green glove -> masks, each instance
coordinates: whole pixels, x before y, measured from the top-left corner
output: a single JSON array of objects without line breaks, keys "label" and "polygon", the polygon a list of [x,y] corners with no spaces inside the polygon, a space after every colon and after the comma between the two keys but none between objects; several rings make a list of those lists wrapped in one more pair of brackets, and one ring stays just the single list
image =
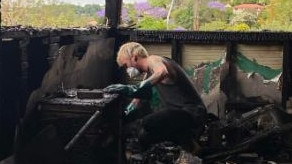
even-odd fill
[{"label": "green glove", "polygon": [[109,86],[102,90],[105,92],[110,93],[116,93],[121,94],[125,96],[136,98],[144,98],[148,96],[148,92],[147,90],[151,89],[152,85],[149,81],[143,81],[135,85],[130,85],[118,84],[114,84]]},{"label": "green glove", "polygon": [[127,87],[126,85],[122,84],[113,84],[111,85],[110,85],[103,89],[104,92],[111,93],[122,93],[122,92],[126,91]]},{"label": "green glove", "polygon": [[125,114],[126,116],[131,112],[137,109],[138,109],[137,105],[133,103],[130,103],[126,108]]}]

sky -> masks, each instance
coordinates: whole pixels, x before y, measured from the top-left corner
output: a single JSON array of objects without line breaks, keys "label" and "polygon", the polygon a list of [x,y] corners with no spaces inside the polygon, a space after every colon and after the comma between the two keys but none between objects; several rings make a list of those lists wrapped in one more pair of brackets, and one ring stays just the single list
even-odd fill
[{"label": "sky", "polygon": [[[62,2],[70,3],[78,5],[93,4],[98,4],[103,5],[105,4],[105,0],[59,0]],[[123,0],[124,3],[128,3],[141,2],[148,1],[146,0]]]}]

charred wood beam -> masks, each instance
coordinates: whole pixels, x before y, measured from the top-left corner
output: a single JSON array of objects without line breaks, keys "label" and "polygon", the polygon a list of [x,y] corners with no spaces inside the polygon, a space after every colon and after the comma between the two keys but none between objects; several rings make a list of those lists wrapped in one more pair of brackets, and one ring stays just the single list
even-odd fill
[{"label": "charred wood beam", "polygon": [[59,41],[60,46],[71,44],[73,44],[75,41],[73,36],[72,35],[68,35],[66,36],[61,36],[60,39],[60,43]]},{"label": "charred wood beam", "polygon": [[45,74],[49,67],[48,63],[49,45],[50,45],[47,38],[34,38],[30,40],[30,43],[27,48],[28,52],[28,61],[29,65],[28,70],[28,92],[30,93],[34,90],[40,87],[44,74]]},{"label": "charred wood beam", "polygon": [[[234,99],[237,94],[237,92],[236,88],[239,88],[235,85],[237,85],[236,78],[236,66],[235,66],[237,50],[237,43],[235,42],[227,42],[226,47],[226,59],[229,64],[228,67],[228,75],[224,78],[226,79],[221,79],[219,80],[223,82],[220,85],[220,89],[225,93],[230,100]],[[226,116],[226,108],[225,111],[219,111],[219,117],[221,118],[225,118]]]},{"label": "charred wood beam", "polygon": [[16,125],[18,121],[19,110],[21,107],[21,81],[21,65],[20,67],[21,59],[20,61],[21,50],[19,47],[19,40],[12,40],[10,41],[2,41],[1,54],[1,77],[0,108],[0,134],[1,132],[0,139],[0,160],[6,157],[12,153],[12,148]]},{"label": "charred wood beam", "polygon": [[172,44],[171,53],[172,59],[174,59],[178,64],[182,65],[182,47],[179,41],[175,39],[174,38],[171,42]]},{"label": "charred wood beam", "polygon": [[42,28],[23,27],[17,26],[11,26],[9,27],[1,27],[1,38],[7,38],[20,39],[28,37],[30,38],[49,37],[47,38],[59,36],[57,37],[66,36],[76,36],[85,35],[96,34],[100,33],[101,30],[104,30],[104,28],[94,28],[96,29],[90,28],[67,28],[69,29],[62,28],[58,29],[48,28],[40,29]]},{"label": "charred wood beam", "polygon": [[113,28],[117,28],[120,23],[121,9],[122,4],[122,0],[106,0],[105,15],[107,19],[106,21],[106,25]]},{"label": "charred wood beam", "polygon": [[30,43],[30,39],[28,38],[26,38],[19,41],[19,46],[21,51],[20,56],[20,65],[21,71],[19,77],[20,75],[20,88],[21,90],[20,95],[21,95],[19,112],[19,118],[22,116],[25,110],[26,103],[29,95],[28,90],[29,86],[28,88],[29,82],[28,83],[29,77],[29,65],[30,67],[29,58],[28,46]]},{"label": "charred wood beam", "polygon": [[289,53],[288,57],[289,55],[288,63],[289,67],[288,71],[288,75],[289,89],[289,96],[292,97],[292,41],[289,41],[289,45],[287,45],[289,49]]},{"label": "charred wood beam", "polygon": [[[226,52],[226,59],[229,64],[229,69],[228,73],[227,78],[226,78],[224,83],[222,83],[221,88],[230,99],[235,98],[234,95],[237,95],[235,88],[237,88],[236,85],[236,70],[237,70],[235,65],[236,61],[237,48],[237,44],[233,42],[229,42],[227,43]],[[224,84],[228,85],[226,86],[222,85]]]},{"label": "charred wood beam", "polygon": [[[266,42],[283,42],[292,40],[292,33],[286,32],[233,32],[217,31],[213,32],[195,31],[171,31],[145,30],[123,29],[118,29],[115,33],[109,32],[109,33],[117,35],[117,33],[121,36],[131,38],[129,39],[139,42],[171,42],[172,39],[179,40],[182,42],[226,42],[230,41],[247,42],[257,42],[261,41]],[[60,29],[40,29],[17,27],[1,27],[1,38],[12,38],[19,39],[25,37],[39,37],[72,36],[78,36],[96,34],[102,31],[106,31],[110,29],[104,28],[96,29],[82,28]],[[114,8],[120,8],[121,0],[107,0],[107,16],[109,20],[107,24],[111,27],[117,27],[119,22],[120,17],[120,13],[116,12],[112,12]]]},{"label": "charred wood beam", "polygon": [[181,41],[198,42],[202,43],[203,42],[226,42],[230,41],[245,42],[257,42],[261,41],[268,42],[279,42],[288,41],[292,40],[292,33],[286,32],[215,32],[193,31],[168,31],[140,30],[135,30],[131,32],[128,31],[129,34],[131,39],[140,42],[168,42],[172,39],[176,39]]},{"label": "charred wood beam", "polygon": [[238,53],[237,52],[237,43],[233,42],[227,42],[226,49],[226,60],[229,62],[235,62],[236,58],[235,56],[234,58],[234,54]]},{"label": "charred wood beam", "polygon": [[291,45],[291,41],[287,41],[283,43],[283,64],[282,68],[283,70],[282,77],[283,75],[282,84],[282,106],[285,110],[286,108],[286,103],[290,96],[292,96],[291,90],[292,92],[291,86],[292,88],[291,73],[291,62],[292,56],[291,58],[292,52]]},{"label": "charred wood beam", "polygon": [[76,143],[84,134],[86,131],[91,125],[92,124],[97,120],[100,115],[100,111],[96,111],[90,118],[75,135],[66,145],[64,148],[65,151],[69,151]]},{"label": "charred wood beam", "polygon": [[248,149],[249,148],[253,147],[254,144],[263,139],[270,137],[274,135],[281,134],[291,131],[292,127],[292,123],[288,123],[282,126],[276,126],[270,129],[268,129],[258,132],[252,137],[243,142],[240,143],[234,146],[229,148],[228,150],[219,152],[217,153],[206,156],[204,159],[208,163],[212,163],[216,161],[216,159],[229,156],[243,151]]}]

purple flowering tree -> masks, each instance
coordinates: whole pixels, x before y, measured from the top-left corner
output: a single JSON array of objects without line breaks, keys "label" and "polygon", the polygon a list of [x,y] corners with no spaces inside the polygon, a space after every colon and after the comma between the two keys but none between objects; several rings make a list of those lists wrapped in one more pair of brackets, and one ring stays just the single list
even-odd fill
[{"label": "purple flowering tree", "polygon": [[176,31],[185,31],[188,30],[183,27],[179,27],[181,26],[178,27],[173,30]]},{"label": "purple flowering tree", "polygon": [[[122,21],[127,22],[131,21],[130,20],[128,12],[128,9],[127,8],[123,8],[122,10],[121,17]],[[104,8],[96,12],[96,16],[99,18],[101,18],[105,17],[105,9]]]},{"label": "purple flowering tree", "polygon": [[154,7],[152,8],[151,8],[146,11],[145,10],[145,14],[151,16],[155,18],[166,18],[166,17],[168,13],[168,12],[165,8],[159,7]]},{"label": "purple flowering tree", "polygon": [[139,2],[137,3],[138,2],[134,3],[134,8],[137,14],[137,16],[142,16],[144,12],[151,8],[151,5],[147,2]]},{"label": "purple flowering tree", "polygon": [[128,9],[126,8],[122,8],[121,17],[122,21],[126,23],[127,23],[131,20],[130,19],[128,12]]},{"label": "purple flowering tree", "polygon": [[140,17],[144,15],[150,16],[156,18],[165,18],[167,15],[167,10],[165,8],[159,7],[153,7],[147,2],[138,2],[134,4],[134,8],[136,12],[136,14],[139,18]]},{"label": "purple flowering tree", "polygon": [[96,12],[97,17],[99,18],[103,18],[105,15],[105,8],[102,9]]},{"label": "purple flowering tree", "polygon": [[207,5],[209,8],[213,8],[218,9],[222,11],[225,11],[225,4],[222,3],[217,1],[210,1],[210,3],[209,1]]}]

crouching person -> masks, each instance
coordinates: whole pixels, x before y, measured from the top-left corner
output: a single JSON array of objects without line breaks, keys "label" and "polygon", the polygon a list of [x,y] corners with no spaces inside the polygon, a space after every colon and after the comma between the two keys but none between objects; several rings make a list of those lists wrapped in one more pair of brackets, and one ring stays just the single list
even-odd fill
[{"label": "crouching person", "polygon": [[[170,141],[179,145],[182,147],[181,156],[177,159],[176,163],[194,163],[197,146],[197,141],[203,130],[207,115],[205,107],[199,95],[196,91],[191,81],[182,68],[175,62],[169,58],[153,55],[149,55],[146,49],[141,44],[134,42],[130,42],[121,46],[118,53],[116,61],[120,67],[126,67],[128,73],[147,72],[147,78],[136,85],[112,84],[104,89],[105,92],[118,93],[128,97],[137,98],[144,98],[144,92],[149,91],[153,86],[157,89],[161,103],[161,109],[143,117],[141,122],[142,126],[139,135],[139,142],[143,149],[147,149],[152,144],[153,144],[165,141]],[[134,110],[138,107],[136,101],[134,101],[128,105],[127,110],[129,112]]]}]

